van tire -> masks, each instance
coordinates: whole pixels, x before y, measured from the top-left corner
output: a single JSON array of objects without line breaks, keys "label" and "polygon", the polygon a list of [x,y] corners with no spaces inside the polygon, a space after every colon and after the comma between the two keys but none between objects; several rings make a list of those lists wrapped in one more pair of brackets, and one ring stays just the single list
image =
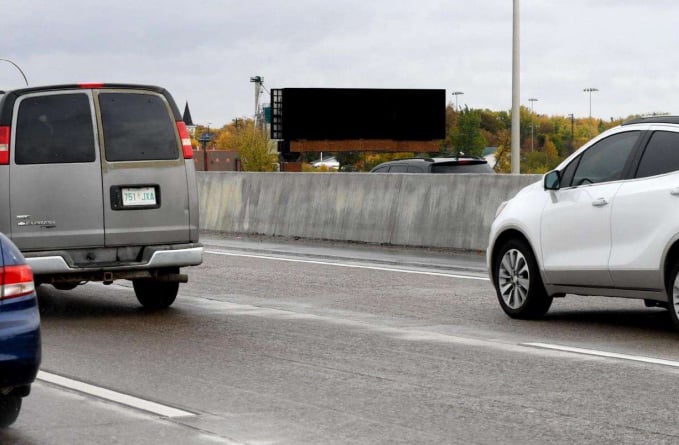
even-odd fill
[{"label": "van tire", "polygon": [[11,395],[0,396],[0,428],[5,428],[9,426],[14,423],[17,418],[19,414],[22,402],[21,397],[15,395],[9,394]]},{"label": "van tire", "polygon": [[133,281],[134,290],[139,303],[145,308],[155,310],[165,309],[171,306],[175,300],[178,293],[179,283],[175,282],[160,281],[155,279],[137,279]]}]

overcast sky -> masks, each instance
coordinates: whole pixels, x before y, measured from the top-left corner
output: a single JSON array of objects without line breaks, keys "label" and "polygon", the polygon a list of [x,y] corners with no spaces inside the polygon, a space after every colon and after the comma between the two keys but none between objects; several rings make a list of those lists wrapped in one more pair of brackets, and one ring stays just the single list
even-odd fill
[{"label": "overcast sky", "polygon": [[[275,0],[137,0],[93,1],[63,0],[0,0],[3,21],[0,27],[0,58],[9,58],[23,68],[31,85],[88,81],[123,82],[158,84],[170,90],[181,109],[188,100],[195,123],[221,126],[237,117],[253,115],[255,90],[249,80],[252,75],[263,75],[266,88],[302,87],[421,88],[446,89],[450,101],[455,103],[451,91],[463,91],[458,103],[474,108],[511,109],[512,0]],[[679,114],[679,0],[521,0],[521,104],[531,106],[527,98],[536,97],[535,113],[588,116],[590,97],[582,89],[592,86],[601,90],[592,96],[592,115],[605,119],[639,113],[664,112]],[[24,80],[12,65],[0,61],[0,90],[21,87]]]}]

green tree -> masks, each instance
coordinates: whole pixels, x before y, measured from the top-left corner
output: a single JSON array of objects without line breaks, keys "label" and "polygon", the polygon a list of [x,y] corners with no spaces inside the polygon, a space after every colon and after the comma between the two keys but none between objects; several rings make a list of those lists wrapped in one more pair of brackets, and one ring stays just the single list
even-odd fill
[{"label": "green tree", "polygon": [[481,132],[481,114],[479,110],[471,110],[467,107],[457,115],[457,125],[453,130],[451,136],[451,141],[455,151],[464,153],[468,155],[481,156],[485,147],[487,146],[487,142]]},{"label": "green tree", "polygon": [[270,140],[266,131],[251,125],[244,125],[238,130],[234,136],[235,145],[238,151],[243,171],[255,171],[260,172],[275,171],[275,169],[278,158],[276,153],[271,152],[270,147]]}]

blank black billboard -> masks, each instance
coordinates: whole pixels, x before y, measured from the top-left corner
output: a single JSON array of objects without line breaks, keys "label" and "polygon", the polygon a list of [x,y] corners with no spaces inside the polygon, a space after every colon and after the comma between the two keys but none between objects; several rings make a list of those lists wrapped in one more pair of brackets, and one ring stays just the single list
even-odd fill
[{"label": "blank black billboard", "polygon": [[402,141],[425,141],[445,138],[445,89],[338,89],[316,88],[285,88],[272,91],[271,96],[273,115],[272,137],[276,139],[293,140],[332,140],[387,139]]}]

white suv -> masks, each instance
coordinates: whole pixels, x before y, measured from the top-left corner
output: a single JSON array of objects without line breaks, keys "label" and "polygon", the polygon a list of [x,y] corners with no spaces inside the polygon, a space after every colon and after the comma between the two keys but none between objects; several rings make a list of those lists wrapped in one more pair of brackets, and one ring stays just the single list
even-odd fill
[{"label": "white suv", "polygon": [[674,324],[679,328],[679,116],[636,119],[603,133],[577,151],[544,177],[542,182],[533,184],[523,189],[512,199],[502,204],[492,225],[487,253],[488,269],[502,308],[511,318],[532,318],[542,316],[548,311],[554,297],[562,297],[566,294],[597,295],[645,299],[647,306],[668,307]]}]

